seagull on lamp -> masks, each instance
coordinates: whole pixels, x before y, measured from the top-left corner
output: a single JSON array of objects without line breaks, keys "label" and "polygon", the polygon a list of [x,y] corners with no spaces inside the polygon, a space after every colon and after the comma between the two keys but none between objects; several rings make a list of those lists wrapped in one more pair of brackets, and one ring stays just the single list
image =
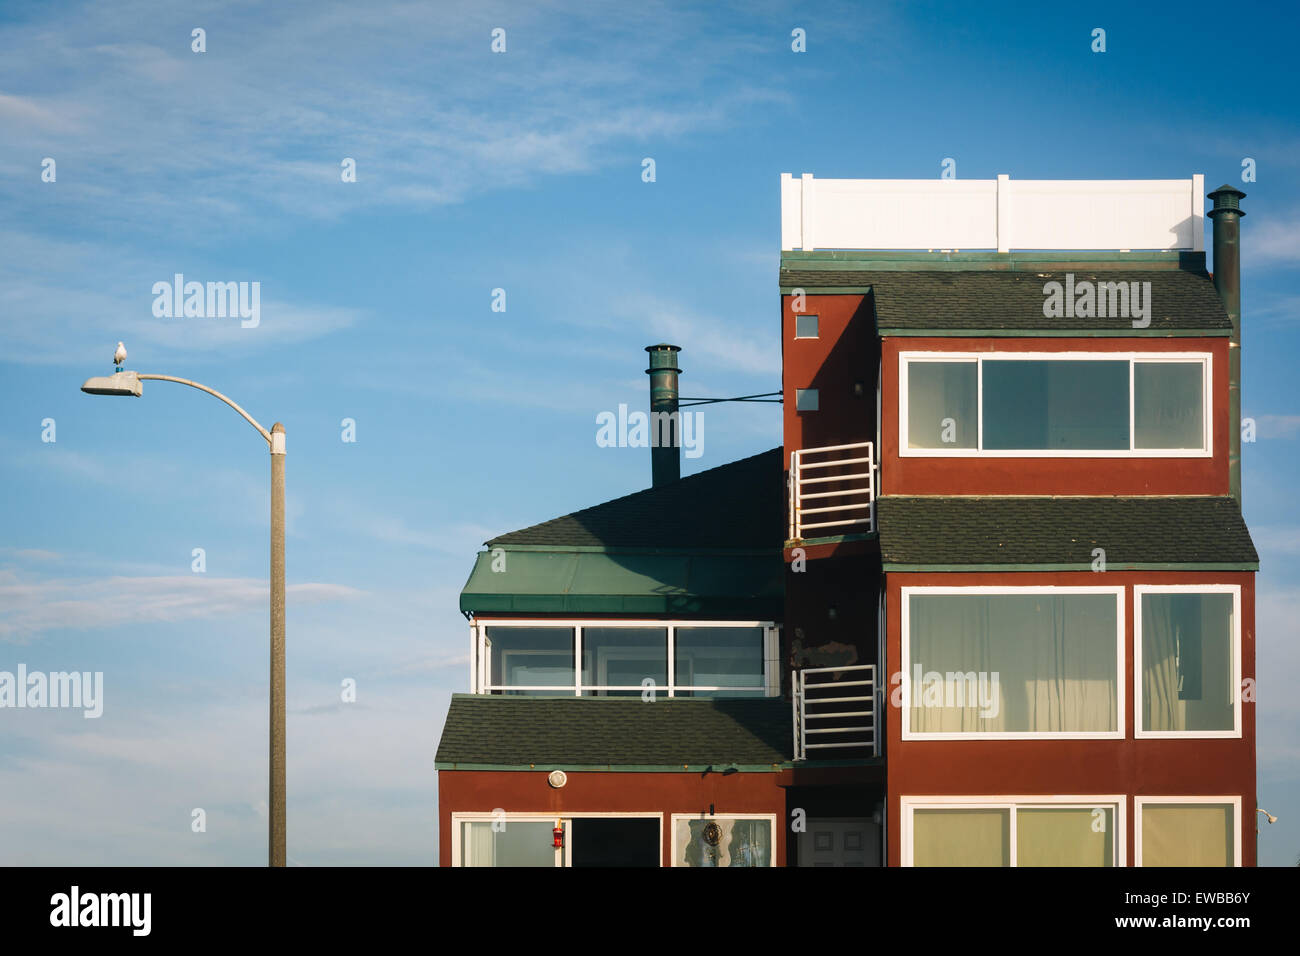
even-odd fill
[{"label": "seagull on lamp", "polygon": [[113,360],[115,365],[115,371],[120,373],[121,367],[127,357],[127,352],[124,346],[123,342],[119,341],[113,356]]}]

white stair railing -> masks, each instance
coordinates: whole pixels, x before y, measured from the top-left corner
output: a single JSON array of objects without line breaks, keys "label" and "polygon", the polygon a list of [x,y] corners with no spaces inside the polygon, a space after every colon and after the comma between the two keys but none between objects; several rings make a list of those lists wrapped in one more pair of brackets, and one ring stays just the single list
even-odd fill
[{"label": "white stair railing", "polygon": [[[794,760],[807,760],[809,751],[856,749],[869,751],[872,756],[879,756],[875,717],[876,700],[875,664],[797,670],[792,673],[794,740]],[[847,680],[836,679],[835,675],[848,676]]]},{"label": "white stair railing", "polygon": [[836,528],[845,533],[854,528],[874,532],[875,467],[873,442],[864,442],[795,450],[791,454],[789,482],[789,540],[802,540],[808,530]]}]

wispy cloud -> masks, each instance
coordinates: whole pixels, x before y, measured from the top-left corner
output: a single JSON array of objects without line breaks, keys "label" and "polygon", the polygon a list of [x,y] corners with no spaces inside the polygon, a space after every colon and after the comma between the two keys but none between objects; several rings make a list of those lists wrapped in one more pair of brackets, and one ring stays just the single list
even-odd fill
[{"label": "wispy cloud", "polygon": [[[653,2],[588,10],[582,3],[558,3],[536,8],[500,3],[428,4],[384,0],[374,3],[282,3],[251,17],[239,9],[177,10],[159,3],[85,4],[52,31],[43,24],[11,25],[0,38],[0,90],[17,91],[40,68],[58,78],[39,92],[9,93],[0,105],[13,155],[53,156],[61,165],[57,188],[108,219],[145,206],[154,212],[160,229],[201,221],[207,230],[240,227],[242,213],[266,205],[324,219],[372,204],[449,204],[486,190],[519,187],[543,176],[587,171],[614,160],[628,146],[723,127],[739,104],[784,99],[784,93],[720,82],[755,46],[752,37],[703,30],[704,15]],[[205,24],[207,52],[192,52],[190,31],[200,21]],[[345,157],[357,160],[357,182],[342,183],[340,164]],[[491,30],[506,28],[506,53],[491,52]],[[44,186],[33,166],[28,188],[9,186],[25,196]],[[691,56],[690,49],[704,45],[708,56]]]},{"label": "wispy cloud", "polygon": [[[9,570],[0,570],[0,640],[22,640],[44,631],[103,629],[122,625],[195,620],[243,613],[265,607],[268,583],[257,579],[212,577],[205,574],[148,577],[50,578]],[[309,582],[287,585],[286,598],[297,605],[354,599],[365,593],[356,588],[340,584]]]},{"label": "wispy cloud", "polygon": [[1243,261],[1252,267],[1267,267],[1300,263],[1300,210],[1294,209],[1271,214],[1265,211],[1246,236],[1248,247],[1243,253]]},{"label": "wispy cloud", "polygon": [[1258,437],[1288,439],[1295,438],[1300,432],[1300,415],[1287,415],[1265,414],[1256,416]]}]

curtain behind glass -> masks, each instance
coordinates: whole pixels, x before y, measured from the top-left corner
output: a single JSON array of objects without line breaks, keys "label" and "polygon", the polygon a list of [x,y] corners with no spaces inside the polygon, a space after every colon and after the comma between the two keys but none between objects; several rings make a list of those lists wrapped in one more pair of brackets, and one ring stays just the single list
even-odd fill
[{"label": "curtain behind glass", "polygon": [[1221,867],[1233,865],[1233,806],[1229,804],[1144,804],[1142,808],[1142,866],[1190,866]]},{"label": "curtain behind glass", "polygon": [[1142,663],[1142,729],[1146,731],[1232,731],[1235,723],[1235,691],[1232,678],[1233,595],[1228,593],[1170,593],[1143,593],[1141,617]]},{"label": "curtain behind glass", "polygon": [[1200,362],[1188,363],[1161,362],[1157,363],[1134,362],[1134,413],[1135,447],[1151,449],[1201,449],[1204,443],[1203,426],[1203,367]]},{"label": "curtain behind glass", "polygon": [[526,821],[512,820],[506,822],[503,830],[493,830],[492,821],[464,822],[462,833],[462,866],[526,867],[552,867],[556,865],[552,833],[553,822],[547,821]]},{"label": "curtain behind glass", "polygon": [[1113,829],[1113,808],[1099,808],[1102,813],[1095,813],[1093,808],[1069,808],[1044,807],[1040,808],[1017,808],[1016,816],[1017,866],[1024,867],[1036,866],[1065,867],[1112,866],[1114,858]]},{"label": "curtain behind glass", "polygon": [[1010,865],[1010,809],[918,809],[913,811],[913,866],[975,866],[998,867]]},{"label": "curtain behind glass", "polygon": [[1116,602],[1113,594],[1055,595],[951,595],[911,594],[909,609],[910,624],[908,674],[911,695],[910,730],[916,733],[991,732],[1105,732],[1117,729],[1118,691],[1116,651]]},{"label": "curtain behind glass", "polygon": [[[975,448],[977,444],[977,362],[932,362],[910,361],[906,364],[908,395],[908,446],[912,448]],[[947,435],[952,441],[944,442],[946,419],[952,419],[953,424]]]}]

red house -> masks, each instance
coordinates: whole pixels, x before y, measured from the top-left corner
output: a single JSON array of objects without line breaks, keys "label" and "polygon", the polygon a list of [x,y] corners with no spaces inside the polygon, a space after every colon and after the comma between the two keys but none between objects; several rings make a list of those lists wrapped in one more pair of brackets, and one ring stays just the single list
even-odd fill
[{"label": "red house", "polygon": [[[654,448],[654,488],[488,541],[461,596],[472,640],[471,694],[454,696],[438,753],[442,865],[1254,865],[1254,549],[1240,513],[1238,190],[1214,191],[1215,276],[1204,270],[1202,179],[1138,182],[862,181],[783,177],[781,263],[784,447],[680,480],[675,447]],[[678,408],[675,346],[651,346],[652,408],[671,429]]]}]

